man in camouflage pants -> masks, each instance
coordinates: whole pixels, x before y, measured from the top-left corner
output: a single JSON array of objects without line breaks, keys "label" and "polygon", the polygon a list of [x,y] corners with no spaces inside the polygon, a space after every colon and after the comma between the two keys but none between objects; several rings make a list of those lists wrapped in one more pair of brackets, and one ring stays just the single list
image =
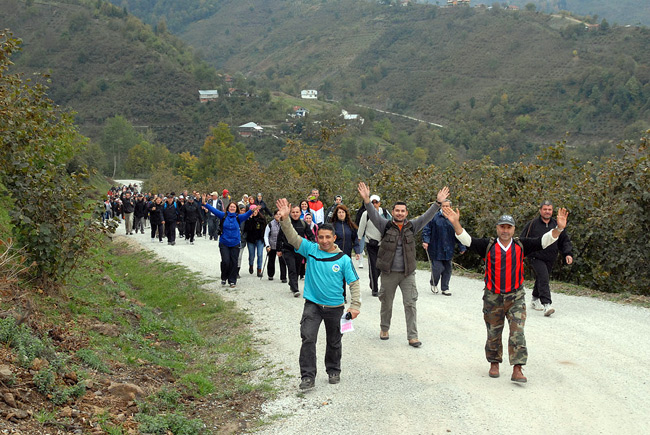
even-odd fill
[{"label": "man in camouflage pants", "polygon": [[507,318],[510,330],[508,344],[509,359],[513,369],[511,380],[515,382],[527,382],[527,378],[523,375],[522,367],[527,361],[527,351],[524,333],[526,314],[524,287],[523,259],[526,255],[545,248],[556,242],[567,224],[568,211],[562,208],[558,209],[557,227],[537,238],[528,238],[514,239],[515,221],[511,215],[502,215],[496,224],[497,238],[486,238],[476,239],[470,236],[460,225],[458,212],[449,207],[442,212],[454,227],[457,239],[470,250],[484,257],[485,265],[485,283],[483,312],[487,330],[486,357],[491,366],[488,375],[494,378],[499,377],[499,365],[502,361],[502,333],[504,326],[504,319]]}]

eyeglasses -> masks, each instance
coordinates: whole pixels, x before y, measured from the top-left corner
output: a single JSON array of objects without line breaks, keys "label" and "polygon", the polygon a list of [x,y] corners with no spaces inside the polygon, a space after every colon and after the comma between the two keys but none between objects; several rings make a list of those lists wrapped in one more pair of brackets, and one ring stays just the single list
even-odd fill
[{"label": "eyeglasses", "polygon": [[380,202],[376,200],[373,200],[372,203],[375,204]]}]

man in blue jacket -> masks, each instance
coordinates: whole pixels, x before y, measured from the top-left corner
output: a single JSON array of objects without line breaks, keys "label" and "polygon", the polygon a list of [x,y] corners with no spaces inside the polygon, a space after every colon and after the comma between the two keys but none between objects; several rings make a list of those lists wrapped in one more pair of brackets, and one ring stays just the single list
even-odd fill
[{"label": "man in blue jacket", "polygon": [[425,227],[422,231],[422,245],[428,255],[432,270],[432,275],[430,280],[431,290],[434,294],[438,292],[438,288],[439,282],[442,295],[451,296],[449,289],[449,284],[452,273],[452,260],[454,253],[454,248],[457,243],[461,254],[466,251],[466,247],[459,242],[456,238],[453,226],[443,214],[443,209],[451,207],[451,201],[447,199],[442,202],[441,209]]}]

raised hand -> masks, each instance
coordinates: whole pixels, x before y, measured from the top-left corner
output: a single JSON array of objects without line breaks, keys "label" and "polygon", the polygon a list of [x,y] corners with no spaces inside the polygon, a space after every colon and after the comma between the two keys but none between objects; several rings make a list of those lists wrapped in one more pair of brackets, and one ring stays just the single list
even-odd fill
[{"label": "raised hand", "polygon": [[442,202],[449,197],[449,190],[447,186],[444,186],[437,194],[437,201],[441,203]]},{"label": "raised hand", "polygon": [[364,201],[364,203],[368,203],[369,201],[370,194],[370,190],[367,185],[363,182],[358,183],[358,190],[360,195]]},{"label": "raised hand", "polygon": [[446,207],[442,208],[443,215],[454,225],[459,224],[460,214],[458,209],[457,208],[455,212],[451,207]]},{"label": "raised hand", "polygon": [[560,208],[558,209],[557,220],[557,227],[560,229],[564,229],[566,226],[569,213],[567,209],[565,208]]},{"label": "raised hand", "polygon": [[290,212],[291,206],[287,199],[285,198],[281,198],[276,201],[276,206],[280,214],[281,220],[285,219],[289,216]]}]

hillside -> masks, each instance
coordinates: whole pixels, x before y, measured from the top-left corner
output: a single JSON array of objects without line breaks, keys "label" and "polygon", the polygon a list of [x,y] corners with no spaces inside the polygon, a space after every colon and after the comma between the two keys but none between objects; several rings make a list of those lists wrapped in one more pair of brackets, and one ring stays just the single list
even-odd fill
[{"label": "hillside", "polygon": [[[190,150],[197,152],[204,140],[210,126],[224,119],[233,124],[250,121],[236,99],[207,104],[199,104],[198,89],[224,89],[224,81],[213,68],[198,59],[190,47],[161,28],[154,31],[135,17],[108,3],[76,1],[27,2],[14,0],[0,0],[0,21],[23,41],[21,52],[14,57],[15,70],[31,75],[36,72],[50,73],[49,95],[56,103],[77,112],[75,120],[82,133],[97,140],[107,119],[116,115],[123,115],[141,132],[152,131],[154,140],[162,142],[172,151]],[[268,103],[257,98],[248,105],[262,113],[267,109]]]},{"label": "hillside", "polygon": [[561,10],[565,10],[580,15],[598,16],[598,21],[605,19],[611,24],[616,23],[620,25],[634,25],[641,24],[646,26],[650,25],[650,3],[645,0],[618,0],[614,1],[608,0],[510,0],[508,3],[519,6],[523,8],[527,4],[531,3],[535,4],[538,10],[549,13],[557,12]]},{"label": "hillside", "polygon": [[[367,105],[408,115],[449,126],[442,134],[445,141],[475,157],[488,153],[494,156],[506,147],[503,159],[511,159],[530,152],[540,144],[557,141],[569,130],[576,144],[602,145],[622,137],[635,137],[649,122],[650,70],[650,29],[608,26],[596,31],[587,31],[577,18],[566,19],[536,12],[472,8],[442,8],[423,4],[394,7],[373,2],[344,0],[335,1],[223,0],[208,3],[218,5],[218,11],[182,27],[179,36],[202,53],[207,61],[224,71],[240,71],[264,86],[295,95],[303,88],[316,88],[328,98]],[[404,125],[400,128],[415,129],[415,124]]]}]

